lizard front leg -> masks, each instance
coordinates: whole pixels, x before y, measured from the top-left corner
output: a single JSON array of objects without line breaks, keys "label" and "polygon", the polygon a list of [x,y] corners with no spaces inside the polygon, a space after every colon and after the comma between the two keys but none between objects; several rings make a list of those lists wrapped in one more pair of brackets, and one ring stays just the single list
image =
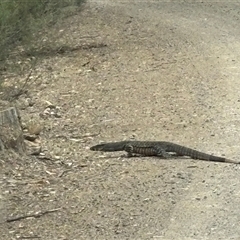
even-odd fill
[{"label": "lizard front leg", "polygon": [[158,146],[154,146],[154,148],[156,152],[156,156],[162,157],[167,159],[168,158],[172,158],[172,155],[168,153],[162,148]]},{"label": "lizard front leg", "polygon": [[126,144],[128,145],[125,145],[124,149],[127,153],[127,157],[129,157],[129,158],[134,156],[133,153],[133,149],[134,149],[132,145],[130,144]]}]

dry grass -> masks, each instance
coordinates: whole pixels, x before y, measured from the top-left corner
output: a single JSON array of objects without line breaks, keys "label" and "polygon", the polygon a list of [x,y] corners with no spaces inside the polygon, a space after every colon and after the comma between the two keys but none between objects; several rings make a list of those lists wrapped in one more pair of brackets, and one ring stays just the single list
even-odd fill
[{"label": "dry grass", "polygon": [[[73,14],[85,0],[49,0],[51,1],[39,0],[23,1],[13,0],[7,1],[5,0],[0,2],[0,32],[1,30],[0,44],[0,86],[5,77],[3,73],[9,71],[15,74],[20,75],[24,74],[35,66],[37,58],[30,58],[32,50],[35,53],[36,48],[41,49],[41,43],[46,48],[46,41],[38,41],[40,45],[35,43],[41,34],[41,39],[44,38],[45,31],[44,30],[55,24],[59,23],[68,16]],[[28,52],[28,56],[24,55],[24,60],[20,60],[16,55],[20,55],[24,52]]]}]

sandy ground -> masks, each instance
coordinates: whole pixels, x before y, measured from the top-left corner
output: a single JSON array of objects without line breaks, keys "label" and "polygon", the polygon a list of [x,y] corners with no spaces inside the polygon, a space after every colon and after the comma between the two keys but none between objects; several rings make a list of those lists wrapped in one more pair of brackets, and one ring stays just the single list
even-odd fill
[{"label": "sandy ground", "polygon": [[[19,157],[15,159],[1,160],[0,181],[1,185],[0,204],[0,217],[3,221],[0,225],[1,239],[16,239],[37,238],[53,240],[66,239],[234,239],[240,239],[240,169],[239,165],[199,161],[185,158],[166,160],[151,157],[139,158],[121,158],[122,153],[102,153],[89,151],[89,147],[100,142],[118,141],[127,139],[171,141],[212,154],[233,159],[239,159],[240,105],[239,77],[240,45],[240,3],[202,3],[162,3],[156,0],[145,3],[138,1],[107,1],[89,1],[83,11],[67,19],[62,26],[50,30],[59,37],[59,42],[67,43],[73,46],[88,46],[77,50],[45,56],[34,71],[37,76],[41,72],[41,83],[33,86],[27,98],[22,97],[19,101],[23,121],[29,118],[37,119],[45,127],[41,133],[42,151],[51,158],[40,159],[36,157]],[[14,217],[41,213],[37,216],[10,222],[4,222]],[[49,111],[49,102],[53,103]]]}]

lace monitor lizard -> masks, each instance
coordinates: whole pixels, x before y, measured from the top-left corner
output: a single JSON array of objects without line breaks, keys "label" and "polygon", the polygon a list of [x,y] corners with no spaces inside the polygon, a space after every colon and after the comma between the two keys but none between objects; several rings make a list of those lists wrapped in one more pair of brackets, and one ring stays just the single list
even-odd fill
[{"label": "lace monitor lizard", "polygon": [[173,143],[169,142],[161,141],[122,141],[118,142],[114,142],[99,144],[91,147],[90,150],[95,151],[111,152],[118,151],[125,151],[128,153],[128,157],[132,157],[134,153],[145,156],[156,156],[164,158],[171,158],[174,156],[169,153],[174,153],[178,156],[188,156],[194,159],[209,161],[222,162],[240,164],[240,161],[228,159],[223,157],[220,157],[204,153],[190,148]]}]

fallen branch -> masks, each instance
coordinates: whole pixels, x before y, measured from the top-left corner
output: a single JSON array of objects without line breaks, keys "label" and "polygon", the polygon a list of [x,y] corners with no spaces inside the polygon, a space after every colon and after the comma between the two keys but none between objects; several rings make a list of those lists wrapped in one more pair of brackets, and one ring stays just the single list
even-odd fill
[{"label": "fallen branch", "polygon": [[58,211],[62,208],[56,208],[58,209],[45,210],[47,211],[40,212],[33,214],[29,214],[25,215],[12,218],[7,219],[6,222],[12,222],[17,221],[28,218],[35,217],[33,218],[38,218],[46,214]]}]

